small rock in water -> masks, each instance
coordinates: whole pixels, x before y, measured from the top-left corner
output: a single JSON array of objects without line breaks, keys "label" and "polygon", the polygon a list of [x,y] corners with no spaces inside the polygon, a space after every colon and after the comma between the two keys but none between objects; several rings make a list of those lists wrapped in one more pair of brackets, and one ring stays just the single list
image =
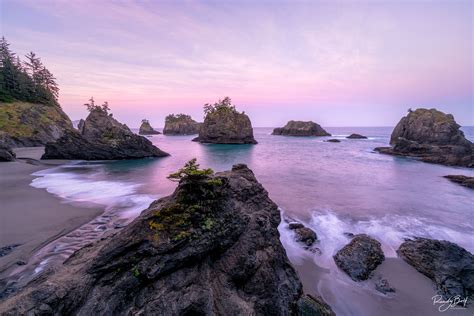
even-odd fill
[{"label": "small rock in water", "polygon": [[[305,227],[302,223],[296,222],[290,222],[289,225],[289,229],[294,230],[296,235],[296,240],[305,244],[310,247],[317,239],[317,235],[314,231],[309,228]],[[307,249],[307,248],[309,247],[304,248]]]},{"label": "small rock in water", "polygon": [[326,140],[326,142],[330,142],[337,143],[341,142],[341,140],[337,139],[328,139],[330,140]]},{"label": "small rock in water", "polygon": [[355,235],[353,233],[347,232],[342,233],[347,237],[349,238],[353,238]]},{"label": "small rock in water", "polygon": [[26,262],[21,260],[20,260],[15,263],[20,266],[26,265]]},{"label": "small rock in water", "polygon": [[303,228],[306,227],[302,224],[297,222],[292,222],[290,223],[289,224],[289,229],[294,230],[299,228]]},{"label": "small rock in water", "polygon": [[348,139],[367,139],[367,137],[359,134],[354,133],[352,134],[351,135],[346,137]]},{"label": "small rock in water", "polygon": [[380,278],[376,281],[375,286],[376,290],[384,294],[386,294],[390,292],[395,292],[395,288],[391,287],[387,279]]}]

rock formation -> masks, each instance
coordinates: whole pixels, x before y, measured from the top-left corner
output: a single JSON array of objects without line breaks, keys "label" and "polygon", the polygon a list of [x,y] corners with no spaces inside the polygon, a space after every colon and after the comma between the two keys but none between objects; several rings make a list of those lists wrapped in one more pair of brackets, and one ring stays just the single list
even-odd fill
[{"label": "rock formation", "polygon": [[365,234],[358,234],[345,246],[337,252],[334,258],[336,265],[345,272],[355,281],[367,280],[371,275],[371,274],[385,259],[380,242],[372,238]]},{"label": "rock formation", "polygon": [[387,154],[414,157],[426,162],[467,167],[474,167],[474,145],[470,141],[466,139],[463,133],[451,114],[446,114],[435,109],[418,109],[415,111],[411,111],[407,116],[403,117],[392,132],[390,143],[393,147],[379,147],[374,150]]},{"label": "rock formation", "polygon": [[77,129],[82,133],[82,131],[84,127],[85,122],[84,119],[80,119],[77,125]]},{"label": "rock formation", "polygon": [[269,199],[267,192],[257,181],[251,170],[244,165],[236,165],[229,171],[213,174],[211,169],[199,170],[191,161],[187,166],[171,176],[180,178],[179,185],[173,194],[156,201],[129,225],[120,231],[76,252],[53,274],[29,285],[1,304],[0,313],[22,314],[29,313],[33,314],[40,313],[87,315],[97,314],[198,315],[333,315],[329,306],[317,298],[303,295],[302,286],[295,271],[292,267],[280,242],[277,227],[280,222],[280,213],[276,204]]},{"label": "rock formation", "polygon": [[307,246],[311,246],[317,239],[317,235],[314,231],[309,228],[304,226],[302,223],[296,222],[291,222],[293,223],[289,223],[289,229],[294,230],[296,236],[296,240],[303,243]]},{"label": "rock formation", "polygon": [[192,119],[191,116],[184,114],[169,114],[165,119],[165,126],[163,130],[163,134],[168,135],[189,135],[198,134],[201,124]]},{"label": "rock formation", "polygon": [[133,159],[148,157],[161,157],[169,155],[156,147],[146,138],[135,134],[125,125],[120,123],[105,111],[97,109],[90,112],[82,127],[82,131],[71,130],[67,131],[64,135],[55,142],[47,143],[45,149],[45,153],[41,159],[73,159],[96,160]]},{"label": "rock formation", "polygon": [[226,144],[257,144],[257,142],[254,138],[252,125],[248,116],[243,111],[242,113],[238,112],[232,104],[230,99],[228,97],[212,105],[205,105],[205,111],[206,117],[199,131],[199,136],[192,140],[203,143]]},{"label": "rock formation", "polygon": [[402,243],[397,251],[398,255],[417,270],[432,280],[437,286],[439,291],[447,298],[453,297],[458,295],[462,298],[470,297],[474,295],[474,256],[469,252],[455,244],[447,241],[442,241],[423,238],[417,238],[413,240],[408,240]]},{"label": "rock formation", "polygon": [[338,143],[342,141],[338,139],[329,139],[324,142],[327,142]]},{"label": "rock formation", "polygon": [[457,183],[461,185],[469,188],[474,189],[474,177],[472,177],[461,175],[446,175],[448,176],[443,176],[453,182]]},{"label": "rock formation", "polygon": [[318,124],[311,121],[296,121],[290,120],[284,127],[280,128],[275,128],[272,133],[272,135],[297,136],[331,136],[331,134],[326,131]]},{"label": "rock formation", "polygon": [[144,119],[143,118],[141,125],[139,129],[139,134],[142,135],[151,135],[162,134],[158,131],[154,130],[148,120]]},{"label": "rock formation", "polygon": [[7,137],[5,138],[8,145],[15,147],[43,146],[48,142],[54,141],[63,135],[65,131],[73,129],[72,123],[66,114],[62,110],[59,105],[49,104],[36,104],[24,102],[12,102],[10,103],[0,103],[0,131],[6,133]]},{"label": "rock formation", "polygon": [[367,137],[359,134],[354,133],[346,137],[348,139],[367,139]]},{"label": "rock formation", "polygon": [[13,161],[16,157],[15,153],[12,150],[7,140],[8,136],[4,132],[0,132],[0,161]]}]

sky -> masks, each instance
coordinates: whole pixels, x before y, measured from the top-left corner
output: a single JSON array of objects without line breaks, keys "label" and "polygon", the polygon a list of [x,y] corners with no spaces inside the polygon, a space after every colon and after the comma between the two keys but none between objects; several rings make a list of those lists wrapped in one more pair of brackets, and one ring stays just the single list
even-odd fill
[{"label": "sky", "polygon": [[84,104],[92,95],[99,104],[107,100],[116,118],[132,127],[138,127],[142,118],[148,118],[153,126],[162,128],[165,116],[171,113],[188,113],[201,122],[203,116],[202,105],[230,96],[235,105],[250,116],[253,126],[271,127],[284,125],[288,120],[312,120],[324,126],[394,126],[409,108],[434,107],[453,114],[460,125],[474,125],[473,1],[442,0],[436,1],[276,1],[95,1],[0,0],[0,32],[11,44],[11,48],[21,56],[33,50],[55,76],[60,87],[60,104],[73,121],[87,116]]}]

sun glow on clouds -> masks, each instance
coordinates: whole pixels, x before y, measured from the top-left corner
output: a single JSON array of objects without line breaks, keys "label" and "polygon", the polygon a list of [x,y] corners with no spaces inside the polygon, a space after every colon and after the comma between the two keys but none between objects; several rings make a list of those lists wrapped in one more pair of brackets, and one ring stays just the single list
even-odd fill
[{"label": "sun glow on clouds", "polygon": [[[437,107],[454,114],[461,123],[473,124],[472,10],[470,1],[430,2],[352,2],[240,2],[74,1],[4,1],[2,5],[3,33],[12,44],[13,49],[22,55],[31,50],[37,52],[58,79],[61,89],[60,102],[73,119],[86,115],[82,104],[92,95],[99,101],[108,100],[116,116],[134,127],[145,116],[161,122],[169,112],[187,112],[198,118],[202,117],[201,105],[229,94],[239,107],[251,114],[255,126],[276,126],[288,119],[316,119],[327,125],[393,125],[409,106]],[[348,116],[332,117],[331,109],[345,107]],[[385,115],[380,116],[380,108],[384,109]]]}]

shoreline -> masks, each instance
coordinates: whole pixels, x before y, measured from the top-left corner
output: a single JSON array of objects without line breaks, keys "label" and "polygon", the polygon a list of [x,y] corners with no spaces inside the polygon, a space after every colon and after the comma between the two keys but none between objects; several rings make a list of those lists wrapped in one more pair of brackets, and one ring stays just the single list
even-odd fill
[{"label": "shoreline", "polygon": [[78,205],[78,203],[67,203],[61,198],[42,189],[35,188],[30,185],[34,178],[33,173],[67,163],[67,161],[59,160],[52,160],[45,164],[35,164],[34,162],[39,159],[44,151],[44,147],[29,147],[25,148],[16,148],[17,161],[0,163],[0,185],[2,189],[0,193],[0,200],[2,204],[0,215],[0,248],[14,246],[0,256],[0,279],[4,279],[17,267],[28,262],[37,251],[49,243],[84,225],[103,213],[104,209],[97,205]]}]

